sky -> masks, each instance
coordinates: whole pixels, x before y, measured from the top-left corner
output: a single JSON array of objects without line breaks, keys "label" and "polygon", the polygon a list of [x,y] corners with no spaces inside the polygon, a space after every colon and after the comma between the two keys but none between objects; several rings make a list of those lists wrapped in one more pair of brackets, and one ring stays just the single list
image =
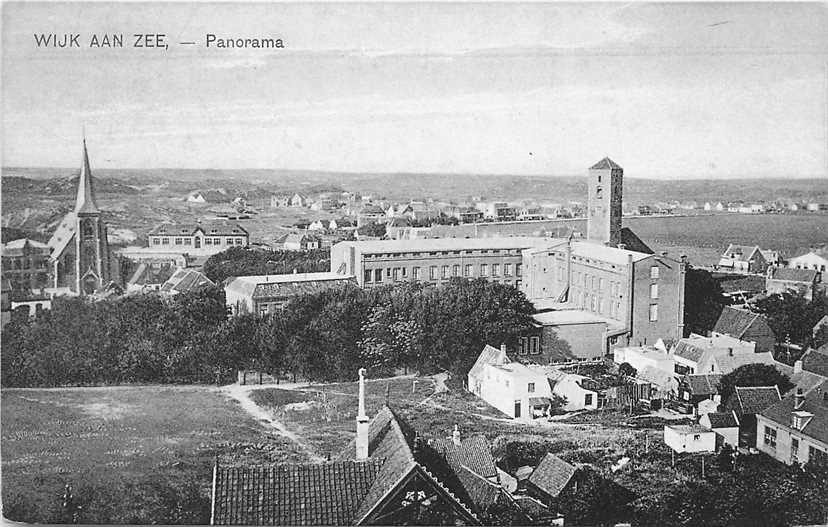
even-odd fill
[{"label": "sky", "polygon": [[[626,176],[658,178],[828,177],[828,3],[711,3],[393,4],[134,3],[4,3],[2,7],[2,165],[71,167],[79,164],[81,139],[85,129],[93,168],[260,168],[344,171],[556,175],[583,174],[587,167],[607,155],[624,167]],[[221,49],[204,46],[208,32],[220,38],[281,38],[286,49]],[[81,33],[80,48],[37,48],[34,33]],[[91,34],[124,33],[126,47],[112,50],[87,47]],[[132,33],[167,34],[168,49],[133,48]]]}]

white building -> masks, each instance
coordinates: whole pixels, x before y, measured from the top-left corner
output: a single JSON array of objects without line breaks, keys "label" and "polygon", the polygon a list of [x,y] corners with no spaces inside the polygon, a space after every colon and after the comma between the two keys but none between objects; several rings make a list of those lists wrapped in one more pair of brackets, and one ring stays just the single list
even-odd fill
[{"label": "white building", "polygon": [[790,259],[788,262],[788,267],[798,269],[812,269],[824,273],[828,268],[828,255],[826,249],[813,249],[807,253]]},{"label": "white building", "polygon": [[675,451],[679,453],[687,452],[691,453],[706,452],[715,452],[716,448],[716,436],[715,432],[699,424],[693,424],[691,425],[665,425],[664,430],[664,440],[667,445]]}]

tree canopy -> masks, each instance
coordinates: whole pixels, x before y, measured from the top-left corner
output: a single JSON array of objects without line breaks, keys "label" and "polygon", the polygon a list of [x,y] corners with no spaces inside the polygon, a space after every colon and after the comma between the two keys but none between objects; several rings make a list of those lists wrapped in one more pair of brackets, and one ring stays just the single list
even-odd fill
[{"label": "tree canopy", "polygon": [[757,310],[766,316],[768,323],[776,335],[778,342],[785,342],[788,337],[794,343],[806,345],[812,344],[813,336],[813,329],[817,322],[828,313],[828,302],[825,297],[817,295],[812,302],[800,295],[786,292],[781,294],[775,294],[759,300],[756,304]]},{"label": "tree canopy", "polygon": [[330,270],[330,249],[317,249],[302,251],[291,251],[281,250],[275,251],[252,249],[241,247],[232,247],[208,258],[203,267],[204,274],[217,284],[229,277],[234,276],[274,274],[285,274],[295,272],[322,272]]},{"label": "tree canopy", "polygon": [[773,366],[766,364],[755,363],[741,366],[737,368],[733,371],[723,376],[720,381],[719,390],[723,401],[726,401],[734,392],[736,386],[742,387],[765,386],[777,386],[779,390],[780,394],[784,394],[793,387],[788,376],[782,373]]},{"label": "tree canopy", "polygon": [[685,331],[705,335],[709,331],[713,329],[726,303],[720,282],[714,278],[711,273],[705,270],[688,267],[685,279],[685,308],[684,315]]}]

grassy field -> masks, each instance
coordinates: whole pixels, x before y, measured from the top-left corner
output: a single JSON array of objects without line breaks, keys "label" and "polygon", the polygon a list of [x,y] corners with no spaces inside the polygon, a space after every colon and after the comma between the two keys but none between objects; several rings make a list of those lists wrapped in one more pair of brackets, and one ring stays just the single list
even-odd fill
[{"label": "grassy field", "polygon": [[236,403],[209,387],[163,387],[151,386],[68,390],[2,390],[2,479],[4,514],[8,519],[31,522],[61,522],[61,498],[65,484],[72,484],[77,501],[83,506],[79,520],[94,523],[209,523],[209,489],[214,456],[220,454],[221,463],[300,461],[305,459],[292,443],[271,433],[241,410]]},{"label": "grassy field", "polygon": [[718,262],[718,257],[727,247],[729,243],[749,245],[758,245],[764,249],[776,249],[782,257],[789,257],[804,253],[811,245],[828,243],[828,215],[824,214],[715,214],[707,214],[684,217],[659,217],[625,218],[624,225],[631,228],[637,235],[655,250],[665,250],[676,256],[683,252],[687,254],[691,262],[700,265],[710,265]]}]

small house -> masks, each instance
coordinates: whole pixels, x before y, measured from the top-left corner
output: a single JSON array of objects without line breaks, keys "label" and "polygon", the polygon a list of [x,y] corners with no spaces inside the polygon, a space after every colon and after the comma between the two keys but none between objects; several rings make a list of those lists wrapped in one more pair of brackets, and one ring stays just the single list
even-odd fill
[{"label": "small house", "polygon": [[788,292],[801,296],[809,301],[813,299],[815,290],[819,281],[819,276],[818,271],[811,269],[805,269],[770,267],[768,270],[766,280],[766,291],[768,295],[780,294]]},{"label": "small house", "polygon": [[782,399],[777,386],[738,387],[725,403],[725,410],[734,412],[740,423],[740,443],[749,446],[755,444],[756,432],[756,415]]},{"label": "small house", "polygon": [[745,342],[755,342],[755,352],[772,352],[776,341],[776,337],[767,320],[763,315],[726,305],[716,323],[712,333],[714,337],[723,335],[727,335]]},{"label": "small house", "polygon": [[717,267],[740,273],[763,273],[766,271],[768,264],[762,251],[758,246],[747,246],[730,244],[720,258]]},{"label": "small house", "polygon": [[734,448],[738,448],[739,444],[739,421],[734,411],[728,412],[714,412],[703,414],[698,423],[716,433],[717,448],[725,444],[729,445]]},{"label": "small house", "polygon": [[692,424],[690,425],[665,425],[664,430],[664,443],[678,453],[716,452],[716,432],[699,424]]}]

